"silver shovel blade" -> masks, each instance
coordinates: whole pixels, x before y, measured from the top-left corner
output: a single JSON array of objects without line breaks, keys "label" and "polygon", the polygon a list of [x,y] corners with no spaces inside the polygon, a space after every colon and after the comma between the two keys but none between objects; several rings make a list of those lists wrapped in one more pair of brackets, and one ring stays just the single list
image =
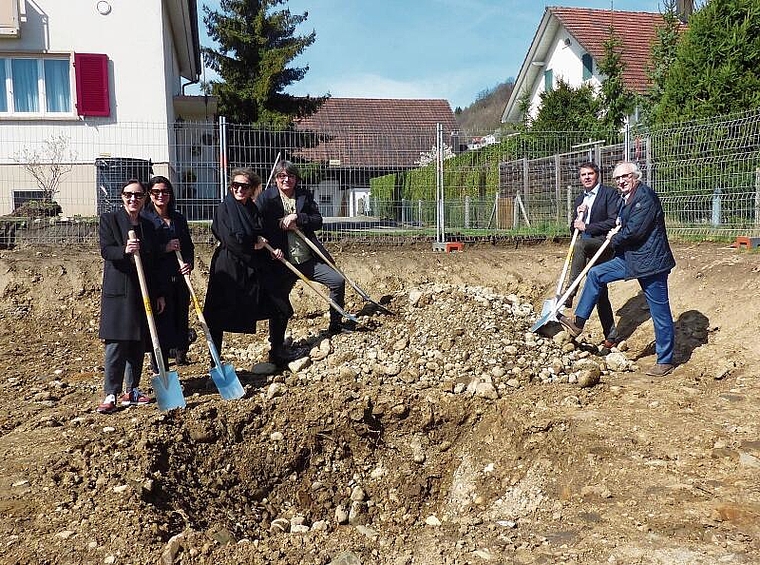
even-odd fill
[{"label": "silver shovel blade", "polygon": [[151,384],[155,393],[158,406],[161,411],[167,411],[176,408],[182,408],[186,407],[186,402],[180,384],[177,371],[167,371],[163,376],[159,375],[152,378]]},{"label": "silver shovel blade", "polygon": [[210,375],[222,398],[228,400],[241,398],[245,395],[245,391],[239,379],[231,365],[222,363],[220,368],[218,365],[210,369]]},{"label": "silver shovel blade", "polygon": [[558,300],[555,296],[555,298],[544,301],[541,315],[534,325],[530,329],[531,332],[535,332],[546,324],[552,321],[558,321],[556,316],[560,308],[558,305]]}]

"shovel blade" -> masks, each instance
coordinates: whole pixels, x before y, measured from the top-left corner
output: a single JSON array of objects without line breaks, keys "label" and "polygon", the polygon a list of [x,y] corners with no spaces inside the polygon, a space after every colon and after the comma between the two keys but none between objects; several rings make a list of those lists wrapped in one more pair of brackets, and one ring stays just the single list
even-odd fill
[{"label": "shovel blade", "polygon": [[158,406],[161,411],[167,411],[176,408],[182,408],[186,407],[186,402],[180,384],[177,371],[169,371],[164,374],[153,377],[151,383],[156,396]]},{"label": "shovel blade", "polygon": [[237,399],[241,398],[245,395],[245,391],[236,373],[231,365],[222,363],[221,366],[217,365],[210,370],[210,374],[214,383],[223,399],[228,400]]},{"label": "shovel blade", "polygon": [[539,329],[546,324],[552,321],[557,321],[556,315],[559,309],[557,305],[557,297],[544,301],[541,315],[534,325],[531,327],[530,331],[535,333]]}]

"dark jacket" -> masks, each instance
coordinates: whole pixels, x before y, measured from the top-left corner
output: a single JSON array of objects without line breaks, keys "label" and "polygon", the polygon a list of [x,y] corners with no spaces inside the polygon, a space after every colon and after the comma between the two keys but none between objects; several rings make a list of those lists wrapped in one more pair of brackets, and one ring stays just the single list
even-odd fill
[{"label": "dark jacket", "polygon": [[675,266],[675,260],[668,242],[662,205],[656,193],[649,187],[643,184],[639,184],[627,202],[620,209],[621,230],[611,238],[611,244],[614,248],[616,256],[622,256],[625,261],[625,271],[626,279],[639,278],[669,271]]},{"label": "dark jacket", "polygon": [[154,305],[157,297],[164,296],[165,290],[155,275],[155,262],[157,243],[154,231],[150,222],[144,218],[139,217],[139,225],[133,226],[126,211],[122,207],[116,211],[102,214],[99,221],[99,236],[101,255],[105,261],[101,297],[101,311],[99,331],[99,338],[107,340],[142,340],[146,345],[150,343],[144,304],[141,293],[134,256],[124,253],[129,231],[134,229],[140,242],[140,255],[150,296]]},{"label": "dark jacket", "polygon": [[[590,218],[584,218],[584,222],[586,226],[585,233],[594,238],[604,240],[607,234],[615,225],[621,202],[621,198],[617,190],[607,186],[599,185],[591,212]],[[576,197],[574,204],[574,210],[583,203],[585,190]],[[571,232],[575,231],[571,221],[570,228]]]},{"label": "dark jacket", "polygon": [[[288,260],[287,233],[279,227],[279,220],[285,216],[285,212],[277,186],[272,185],[260,194],[256,202],[258,208],[262,216],[263,222],[264,236],[273,248],[282,250]],[[310,241],[314,243],[332,263],[333,259],[327,250],[317,238],[314,232],[322,229],[323,219],[311,192],[297,185],[295,191],[297,222],[298,228]],[[323,262],[316,254],[312,253],[316,261]],[[288,273],[288,278],[296,276]],[[283,265],[282,269],[286,269]]]},{"label": "dark jacket", "polygon": [[259,296],[260,292],[257,269],[258,255],[254,248],[258,236],[262,234],[261,219],[253,202],[249,201],[245,206],[235,200],[233,196],[229,195],[216,209],[212,225],[212,231],[219,243],[213,255],[210,268],[209,282],[204,305],[204,315],[211,330],[244,333],[253,333],[256,329],[256,320],[260,318]]},{"label": "dark jacket", "polygon": [[194,265],[194,247],[187,221],[183,215],[174,209],[170,214],[171,224],[167,225],[153,209],[144,208],[140,214],[153,225],[159,247],[156,263],[157,274],[164,282],[166,290],[164,311],[156,316],[156,323],[161,345],[164,350],[175,348],[186,349],[188,345],[189,315],[190,294],[183,276],[179,272],[179,264],[175,252],[165,253],[166,245],[171,239],[179,239],[182,257],[184,262]]}]

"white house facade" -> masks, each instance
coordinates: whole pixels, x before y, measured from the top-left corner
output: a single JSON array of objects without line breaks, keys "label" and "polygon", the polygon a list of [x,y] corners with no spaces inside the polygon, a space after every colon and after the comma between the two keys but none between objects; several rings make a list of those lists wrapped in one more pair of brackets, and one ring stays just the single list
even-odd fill
[{"label": "white house facade", "polygon": [[24,156],[35,155],[43,161],[49,157],[50,140],[64,140],[66,150],[56,157],[73,166],[58,188],[57,199],[66,215],[90,215],[96,212],[97,177],[96,160],[116,159],[150,161],[160,173],[170,175],[177,160],[175,132],[171,125],[179,118],[189,121],[211,118],[215,110],[205,98],[184,96],[184,86],[198,81],[201,68],[196,0],[0,0],[0,214],[9,214],[19,202],[14,193],[36,190],[37,184],[23,165]]}]

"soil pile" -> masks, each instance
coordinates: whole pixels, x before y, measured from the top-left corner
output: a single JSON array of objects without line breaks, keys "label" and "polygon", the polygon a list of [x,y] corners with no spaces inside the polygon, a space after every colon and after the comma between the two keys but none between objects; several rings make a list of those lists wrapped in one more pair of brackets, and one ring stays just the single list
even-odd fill
[{"label": "soil pile", "polygon": [[[266,334],[225,336],[224,356],[235,368],[248,393],[243,400],[222,401],[206,376],[208,357],[202,337],[190,347],[191,365],[179,367],[188,408],[162,413],[154,406],[123,409],[109,417],[94,413],[102,388],[102,347],[97,338],[101,262],[97,250],[13,250],[0,253],[0,364],[5,376],[0,384],[0,532],[3,542],[2,563],[352,564],[533,563],[756,563],[760,517],[757,354],[754,343],[757,327],[760,255],[709,245],[675,246],[679,266],[671,277],[671,300],[677,331],[677,369],[665,379],[646,378],[643,371],[654,362],[651,321],[635,282],[616,283],[610,294],[626,344],[606,357],[595,347],[602,339],[595,318],[577,345],[551,324],[541,336],[529,332],[545,298],[552,294],[566,249],[545,243],[535,247],[470,246],[463,253],[437,254],[422,246],[333,249],[340,265],[366,290],[398,314],[385,316],[348,291],[347,310],[358,312],[364,330],[326,337],[326,306],[299,282],[292,296],[297,314],[290,326],[291,339],[311,352],[279,372],[266,364]],[[205,288],[210,250],[202,250],[194,276],[196,290]]]}]

